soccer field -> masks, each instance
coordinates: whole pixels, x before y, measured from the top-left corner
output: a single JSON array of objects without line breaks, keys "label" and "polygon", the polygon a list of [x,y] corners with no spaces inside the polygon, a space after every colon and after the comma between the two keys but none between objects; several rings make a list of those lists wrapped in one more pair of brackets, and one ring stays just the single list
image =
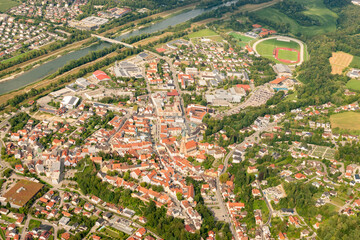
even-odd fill
[{"label": "soccer field", "polygon": [[270,39],[262,42],[257,45],[256,49],[260,55],[265,56],[273,56],[273,51],[274,49],[279,47],[286,48],[290,48],[294,49],[299,50],[300,48],[299,44],[293,41],[288,41],[290,42],[284,41],[280,41],[276,39]]},{"label": "soccer field", "polygon": [[297,61],[298,59],[298,52],[283,50],[279,50],[278,54],[278,58],[281,59],[286,59],[292,61]]}]

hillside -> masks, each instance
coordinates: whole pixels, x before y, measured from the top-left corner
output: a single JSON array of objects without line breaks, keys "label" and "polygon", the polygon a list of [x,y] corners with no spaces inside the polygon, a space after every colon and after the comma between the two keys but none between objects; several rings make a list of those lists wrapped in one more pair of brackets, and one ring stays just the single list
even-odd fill
[{"label": "hillside", "polygon": [[[282,26],[282,31],[285,32],[287,31],[295,35],[299,36],[303,35],[308,36],[312,36],[326,33],[331,32],[336,30],[336,21],[338,18],[337,14],[326,7],[322,0],[306,0],[308,1],[295,0],[294,2],[302,4],[306,10],[299,12],[310,19],[312,19],[319,24],[310,26],[305,24],[299,24],[298,19],[295,14],[286,14],[279,9],[278,5],[255,12],[251,16],[264,24],[275,27],[277,25]],[[292,1],[286,1],[288,3]]]}]

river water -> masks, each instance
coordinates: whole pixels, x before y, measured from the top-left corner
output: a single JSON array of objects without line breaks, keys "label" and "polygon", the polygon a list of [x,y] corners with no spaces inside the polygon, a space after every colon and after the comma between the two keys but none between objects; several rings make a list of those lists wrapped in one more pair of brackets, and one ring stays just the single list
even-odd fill
[{"label": "river water", "polygon": [[[40,80],[49,75],[53,73],[58,69],[62,67],[67,63],[74,59],[78,59],[86,55],[92,51],[96,51],[111,45],[110,43],[103,42],[72,52],[66,54],[32,69],[10,80],[0,83],[0,95],[23,87],[27,85]],[[115,38],[117,40],[122,40],[130,37],[147,33],[153,33],[167,28],[187,21],[203,13],[214,9],[200,9],[194,9],[190,11],[184,12],[166,19],[162,21],[156,23],[148,27],[133,31],[122,35]],[[232,1],[234,2],[227,3],[227,5],[232,3],[237,1]]]}]

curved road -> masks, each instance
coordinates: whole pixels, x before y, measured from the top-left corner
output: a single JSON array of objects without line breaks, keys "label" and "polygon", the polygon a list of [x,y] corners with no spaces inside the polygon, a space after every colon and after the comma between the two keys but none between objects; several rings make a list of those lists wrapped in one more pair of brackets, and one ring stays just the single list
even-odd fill
[{"label": "curved road", "polygon": [[257,52],[256,48],[257,44],[258,44],[264,41],[271,39],[275,39],[280,38],[290,40],[295,42],[299,44],[300,48],[300,60],[297,64],[291,65],[289,66],[293,66],[300,65],[303,63],[304,59],[304,43],[301,41],[297,39],[285,36],[274,36],[266,38],[258,40],[260,41],[255,42],[253,46],[252,47],[257,55],[261,55]]}]

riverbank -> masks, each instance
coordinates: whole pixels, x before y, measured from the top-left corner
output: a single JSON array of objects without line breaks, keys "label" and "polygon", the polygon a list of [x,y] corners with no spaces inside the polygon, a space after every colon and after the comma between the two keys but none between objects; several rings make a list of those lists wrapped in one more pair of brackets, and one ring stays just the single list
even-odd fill
[{"label": "riverbank", "polygon": [[[11,75],[6,77],[6,78],[13,77],[10,79],[14,78],[31,69],[32,67],[29,69],[25,70],[25,69],[33,64],[44,63],[53,59],[48,59],[54,56],[66,54],[64,53],[72,51],[82,47],[88,47],[86,46],[81,46],[84,44],[88,42],[90,38],[88,38],[77,42],[76,42],[47,54],[29,60],[25,62],[21,63],[0,71],[0,75],[1,74],[13,71],[19,69],[21,72],[21,74],[19,72],[11,73]],[[4,82],[3,81],[4,78],[0,78],[0,82]]]},{"label": "riverbank", "polygon": [[[70,74],[72,74],[76,71],[87,66],[95,64],[99,60],[95,60],[71,70],[53,79],[45,79],[48,74],[39,76],[32,84],[27,77],[29,76],[23,76],[23,79],[21,79],[24,83],[21,83],[22,85],[15,79],[17,84],[20,85],[18,90],[6,90],[5,86],[2,88],[4,93],[0,98],[0,104],[5,103],[17,95],[20,95],[30,91],[32,88],[39,89],[45,86],[49,89],[49,92],[55,88],[59,87],[59,85],[52,87],[48,86],[61,77],[65,78]],[[193,17],[203,13],[205,11],[196,9],[197,10],[191,10],[188,14],[187,11],[178,17],[178,16],[165,20],[160,23],[154,24],[154,27],[146,28],[146,31],[140,32],[135,30],[134,34],[129,34],[123,37],[124,38],[140,35],[145,33],[150,34],[159,31],[163,30],[170,26],[175,26],[180,23],[186,22]],[[165,33],[158,36],[154,36],[137,42],[136,45],[146,45],[151,42],[156,41],[160,38],[171,34],[170,31],[169,33]],[[106,43],[101,43],[94,49],[98,50],[102,49]],[[64,64],[74,59],[74,56],[70,56]],[[48,66],[43,65],[40,67],[44,68],[49,69]],[[193,23],[191,28],[198,25]],[[42,89],[41,95],[46,94]],[[80,54],[76,59],[84,55]],[[102,59],[110,56],[108,55],[100,59]],[[58,69],[57,65],[54,69]],[[24,85],[29,82],[31,84]],[[217,19],[211,19],[212,21]],[[58,58],[62,60],[64,58]],[[40,71],[45,69],[39,69]],[[94,50],[88,50],[91,51],[96,51]],[[23,100],[28,101],[29,99]],[[180,9],[179,11],[184,11]],[[48,92],[48,90],[45,91]]]},{"label": "riverbank", "polygon": [[142,25],[141,26],[137,26],[140,22],[149,19],[155,19],[159,17],[163,19],[159,21],[165,20],[171,17],[193,9],[194,9],[197,4],[198,3],[194,3],[192,4],[180,7],[170,10],[154,14],[147,17],[143,18],[127,23],[123,25],[112,28],[105,32],[98,34],[101,36],[103,36],[107,34],[112,34],[129,25],[134,24],[136,25],[136,27],[129,30],[127,28],[126,32],[121,33],[120,35],[123,35],[129,32],[137,30],[141,28],[142,28],[146,27]]},{"label": "riverbank", "polygon": [[[57,57],[89,46],[84,44],[88,43],[91,38],[88,38],[81,41],[77,42],[56,50],[52,52],[35,58],[0,71],[0,76],[4,75],[2,78],[0,77],[0,83],[8,81],[18,77],[30,70],[34,68],[35,65],[39,64],[43,64],[49,62]],[[100,34],[102,36],[111,33],[127,26],[131,24],[137,24],[142,21],[150,18],[154,18],[161,17],[163,20],[170,17],[192,9],[197,5],[195,4],[191,4],[182,7],[159,13],[151,15],[147,17],[133,21],[134,22],[127,23],[109,30]],[[121,33],[119,37],[133,31],[136,31],[142,28],[144,28],[147,26],[142,25],[134,27],[130,29],[126,29],[126,31]]]},{"label": "riverbank", "polygon": [[[10,99],[16,95],[19,95],[28,92],[32,89],[38,89],[43,88],[57,81],[61,78],[65,77],[72,74],[75,74],[82,69],[101,61],[105,59],[106,58],[110,58],[116,56],[117,52],[112,52],[112,53],[97,59],[94,61],[87,63],[76,68],[72,69],[69,71],[52,79],[42,79],[34,83],[27,85],[20,89],[4,94],[0,96],[0,105],[5,104]],[[54,90],[52,89],[49,90],[42,93],[43,94],[47,94]],[[28,101],[32,100],[37,97],[32,97],[34,98],[28,99]],[[66,85],[70,83],[65,83],[62,85]]]}]

